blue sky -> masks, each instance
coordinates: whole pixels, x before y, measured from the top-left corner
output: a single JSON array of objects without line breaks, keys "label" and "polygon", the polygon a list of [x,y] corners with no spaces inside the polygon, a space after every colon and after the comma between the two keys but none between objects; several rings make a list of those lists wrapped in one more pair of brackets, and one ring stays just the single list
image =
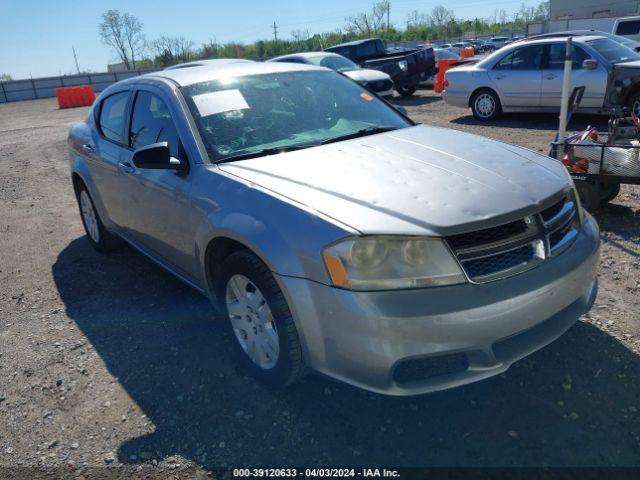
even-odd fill
[{"label": "blue sky", "polygon": [[[104,72],[107,64],[117,61],[116,54],[100,42],[98,35],[98,25],[101,13],[109,9],[116,9],[136,15],[143,23],[146,37],[150,40],[162,35],[187,37],[199,45],[211,38],[218,42],[240,41],[245,43],[272,36],[271,25],[275,19],[280,28],[279,35],[286,39],[294,29],[309,29],[312,33],[330,30],[343,26],[345,17],[367,10],[372,4],[372,0],[282,0],[278,1],[234,0],[128,0],[0,0],[0,73],[7,73],[16,78],[24,78],[73,73],[75,69],[72,53],[72,45],[76,47],[80,68]],[[413,10],[428,12],[436,5],[445,5],[462,18],[489,17],[497,7],[511,13],[518,10],[522,0],[391,0],[391,22],[403,26],[408,13]],[[538,5],[538,0],[524,0],[525,5]]]}]

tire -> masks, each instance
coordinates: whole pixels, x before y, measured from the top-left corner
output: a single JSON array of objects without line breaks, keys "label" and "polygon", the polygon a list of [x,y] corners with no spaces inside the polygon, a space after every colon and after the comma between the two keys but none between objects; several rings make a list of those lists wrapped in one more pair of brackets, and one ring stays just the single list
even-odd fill
[{"label": "tire", "polygon": [[606,184],[602,186],[601,203],[607,203],[611,201],[617,197],[620,191],[620,184]]},{"label": "tire", "polygon": [[629,109],[629,112],[633,112],[637,115],[640,116],[640,91],[638,91],[634,93],[629,97],[625,106]]},{"label": "tire", "polygon": [[76,196],[82,221],[85,231],[87,237],[92,246],[98,251],[102,253],[106,253],[121,247],[124,245],[124,241],[119,237],[106,229],[95,207],[93,200],[84,183],[80,182],[76,190]]},{"label": "tire", "polygon": [[302,377],[305,371],[300,340],[289,308],[285,298],[269,269],[259,258],[249,251],[243,250],[231,254],[222,263],[216,276],[215,293],[218,300],[220,310],[228,320],[228,324],[240,363],[251,375],[261,382],[274,387],[283,388],[293,383]]},{"label": "tire", "polygon": [[412,96],[416,91],[417,90],[417,86],[405,86],[397,89],[398,92],[401,96],[406,97]]},{"label": "tire", "polygon": [[590,212],[594,212],[600,207],[602,199],[600,194],[596,186],[593,182],[583,181],[576,181],[575,183],[580,199],[583,208]]},{"label": "tire", "polygon": [[499,117],[502,112],[500,100],[496,92],[490,89],[481,89],[473,94],[470,104],[474,117],[483,121],[490,121]]}]

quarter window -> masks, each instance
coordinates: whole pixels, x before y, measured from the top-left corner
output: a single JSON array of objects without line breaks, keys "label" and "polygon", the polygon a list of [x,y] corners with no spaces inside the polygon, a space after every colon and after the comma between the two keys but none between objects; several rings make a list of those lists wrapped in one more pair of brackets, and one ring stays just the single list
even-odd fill
[{"label": "quarter window", "polygon": [[534,45],[516,49],[501,59],[493,68],[497,70],[536,70],[540,69],[543,49],[543,45]]},{"label": "quarter window", "polygon": [[102,102],[99,119],[99,126],[102,133],[107,139],[120,143],[125,143],[123,135],[124,130],[125,114],[129,93],[129,91],[114,94],[108,97]]},{"label": "quarter window", "polygon": [[157,96],[147,91],[138,91],[133,110],[129,140],[129,144],[134,150],[152,144],[167,141],[172,157],[181,158],[180,151],[181,150],[179,137],[173,121],[166,104]]}]

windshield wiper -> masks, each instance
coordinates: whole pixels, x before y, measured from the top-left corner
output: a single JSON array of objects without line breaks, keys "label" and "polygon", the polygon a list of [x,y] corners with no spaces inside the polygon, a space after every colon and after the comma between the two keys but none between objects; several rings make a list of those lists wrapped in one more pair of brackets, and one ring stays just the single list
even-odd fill
[{"label": "windshield wiper", "polygon": [[335,137],[330,138],[321,142],[322,145],[328,144],[332,143],[356,138],[375,134],[382,133],[399,129],[399,127],[385,126],[383,127],[367,127],[348,134],[342,135]]},{"label": "windshield wiper", "polygon": [[257,151],[237,154],[222,158],[214,162],[216,164],[227,163],[247,159],[271,155],[313,147],[319,145],[319,143],[311,143],[309,144],[302,144],[278,147],[267,148]]}]

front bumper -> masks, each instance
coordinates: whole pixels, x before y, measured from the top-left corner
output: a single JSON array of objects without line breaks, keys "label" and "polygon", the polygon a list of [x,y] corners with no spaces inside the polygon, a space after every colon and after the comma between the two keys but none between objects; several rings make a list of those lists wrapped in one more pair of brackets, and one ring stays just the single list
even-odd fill
[{"label": "front bumper", "polygon": [[[503,372],[514,362],[548,344],[564,333],[593,304],[597,291],[596,273],[599,256],[599,232],[596,222],[587,214],[584,226],[574,244],[567,251],[531,270],[513,277],[485,284],[468,284],[427,289],[375,292],[354,292],[331,287],[305,279],[277,276],[290,306],[303,344],[305,358],[309,366],[324,374],[371,391],[395,395],[419,394],[450,388],[483,379]],[[464,370],[409,382],[399,382],[394,379],[394,369],[405,360],[462,353],[468,364]]]}]

